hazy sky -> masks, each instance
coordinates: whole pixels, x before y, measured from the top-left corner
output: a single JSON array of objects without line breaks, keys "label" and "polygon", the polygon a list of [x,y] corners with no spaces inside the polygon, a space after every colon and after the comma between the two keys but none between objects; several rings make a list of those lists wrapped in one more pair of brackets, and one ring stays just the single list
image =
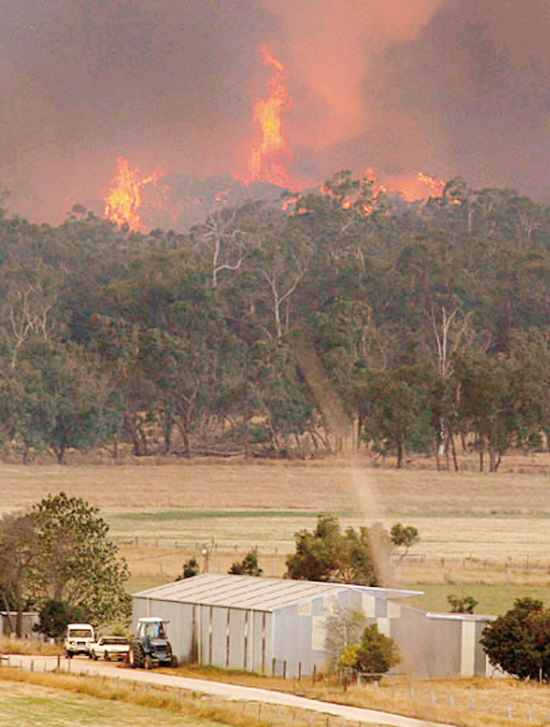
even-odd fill
[{"label": "hazy sky", "polygon": [[250,107],[254,99],[266,94],[270,71],[261,65],[260,46],[267,42],[286,67],[292,103],[285,116],[285,130],[295,152],[295,174],[309,180],[322,179],[340,169],[373,167],[385,175],[419,171],[446,178],[460,174],[473,184],[512,185],[550,203],[550,0],[339,0],[230,0],[4,0],[0,14],[0,178],[12,191],[11,208],[37,221],[59,222],[75,202],[98,207],[116,170],[115,157],[123,153],[146,174],[154,172],[209,175],[219,172],[244,173],[248,149],[257,136]]}]

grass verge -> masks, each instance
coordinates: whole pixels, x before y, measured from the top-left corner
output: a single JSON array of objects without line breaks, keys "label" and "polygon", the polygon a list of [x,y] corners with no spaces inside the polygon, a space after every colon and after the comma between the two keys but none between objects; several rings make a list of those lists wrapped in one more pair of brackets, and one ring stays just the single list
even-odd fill
[{"label": "grass verge", "polygon": [[[428,680],[415,682],[385,679],[381,685],[361,685],[344,690],[336,685],[322,682],[310,687],[303,683],[266,679],[259,676],[226,673],[224,681],[268,688],[278,688],[319,700],[390,712],[463,727],[523,727],[527,724],[538,727],[548,724],[549,695],[547,687],[507,680]],[[1,667],[0,679],[99,699],[116,701],[233,727],[281,727],[288,724],[299,727],[340,727],[343,719],[309,711],[252,702],[234,702],[171,688],[149,687],[108,677],[88,677],[49,673],[45,674],[24,672]],[[181,670],[187,675],[216,678],[221,681],[218,670]]]}]

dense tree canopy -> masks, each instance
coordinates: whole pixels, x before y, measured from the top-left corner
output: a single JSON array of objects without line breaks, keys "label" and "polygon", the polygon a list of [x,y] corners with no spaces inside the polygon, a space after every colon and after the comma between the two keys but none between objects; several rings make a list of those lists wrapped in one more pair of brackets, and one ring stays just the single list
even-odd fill
[{"label": "dense tree canopy", "polygon": [[411,452],[435,453],[439,466],[457,466],[457,446],[478,452],[480,467],[496,471],[509,448],[544,447],[550,426],[550,296],[550,209],[505,188],[470,189],[462,179],[450,180],[442,196],[423,203],[408,203],[399,196],[376,193],[371,183],[341,171],[321,191],[306,194],[278,207],[250,201],[234,208],[220,207],[187,234],[156,230],[146,235],[119,228],[77,207],[61,226],[36,225],[4,213],[0,215],[0,419],[2,440],[26,459],[47,448],[63,463],[68,452],[106,445],[115,454],[125,445],[137,456],[158,453],[192,455],[210,452],[283,455],[296,452],[334,452],[352,430],[358,445],[380,456],[392,455],[402,467]]},{"label": "dense tree canopy", "polygon": [[129,575],[125,561],[118,557],[116,545],[108,539],[108,526],[96,509],[80,498],[69,497],[61,491],[58,495],[50,495],[35,505],[29,513],[17,517],[7,516],[0,522],[0,592],[6,609],[11,608],[17,612],[18,625],[14,630],[20,633],[20,615],[27,606],[38,608],[54,603],[54,609],[62,608],[68,613],[77,611],[86,619],[98,626],[117,620],[125,621],[130,613],[130,600],[123,587]]},{"label": "dense tree canopy", "polygon": [[544,607],[543,602],[530,598],[516,599],[514,607],[494,621],[489,623],[485,629],[481,641],[491,664],[521,679],[550,680],[550,610]]},{"label": "dense tree canopy", "polygon": [[302,530],[295,534],[296,551],[288,557],[286,562],[287,568],[286,577],[301,580],[339,582],[375,586],[379,585],[369,531],[367,527],[361,527],[358,534],[352,527],[342,533],[336,516],[327,514],[318,516],[317,526],[313,532]]}]

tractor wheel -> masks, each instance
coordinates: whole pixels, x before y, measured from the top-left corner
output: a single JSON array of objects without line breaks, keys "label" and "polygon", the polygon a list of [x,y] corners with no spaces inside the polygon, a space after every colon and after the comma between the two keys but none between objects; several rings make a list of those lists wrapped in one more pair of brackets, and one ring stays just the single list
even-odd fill
[{"label": "tractor wheel", "polygon": [[131,668],[141,668],[144,662],[144,658],[143,647],[139,642],[135,642],[137,643],[132,644],[129,653],[129,664]]},{"label": "tractor wheel", "polygon": [[168,643],[166,649],[167,658],[166,660],[168,665],[174,668],[177,668],[178,664],[178,660],[176,656],[174,655],[172,651],[171,645],[172,644]]},{"label": "tractor wheel", "polygon": [[71,651],[67,651],[66,653],[66,657],[67,659],[71,659],[73,657],[73,653]]}]

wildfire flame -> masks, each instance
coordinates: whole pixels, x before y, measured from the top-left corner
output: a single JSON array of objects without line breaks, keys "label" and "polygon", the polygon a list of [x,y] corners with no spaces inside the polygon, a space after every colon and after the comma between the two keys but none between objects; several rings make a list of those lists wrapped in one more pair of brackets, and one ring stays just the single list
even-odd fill
[{"label": "wildfire flame", "polygon": [[285,67],[273,54],[269,46],[265,45],[261,47],[263,56],[263,65],[270,67],[276,72],[269,82],[270,92],[269,98],[257,100],[253,106],[253,118],[260,128],[261,132],[261,140],[252,147],[248,159],[249,180],[265,181],[283,187],[294,188],[293,184],[284,161],[285,157],[292,158],[292,153],[283,131],[282,124],[282,111],[290,104],[290,98],[284,83]]},{"label": "wildfire flame", "polygon": [[120,227],[127,226],[133,232],[143,231],[141,218],[139,211],[143,203],[141,188],[148,184],[157,184],[159,174],[155,173],[147,178],[139,179],[139,169],[132,169],[124,156],[117,157],[118,171],[113,180],[110,193],[105,200],[106,204],[104,212],[104,216]]},{"label": "wildfire flame", "polygon": [[388,185],[390,189],[400,192],[404,199],[410,202],[414,202],[442,196],[446,184],[445,180],[429,176],[419,171],[416,175],[403,177],[392,180]]}]

